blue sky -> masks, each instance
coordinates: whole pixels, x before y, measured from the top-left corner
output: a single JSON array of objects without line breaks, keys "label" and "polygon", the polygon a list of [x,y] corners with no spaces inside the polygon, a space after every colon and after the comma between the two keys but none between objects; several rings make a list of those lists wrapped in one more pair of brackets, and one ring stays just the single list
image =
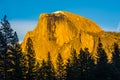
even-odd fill
[{"label": "blue sky", "polygon": [[22,41],[26,32],[35,28],[36,25],[40,14],[43,13],[49,13],[61,10],[69,11],[70,12],[81,15],[85,17],[89,18],[95,22],[105,30],[108,31],[120,31],[120,0],[0,0],[0,18],[3,18],[4,13],[5,14],[8,16],[8,20],[9,20],[13,29],[17,31],[20,41]]}]

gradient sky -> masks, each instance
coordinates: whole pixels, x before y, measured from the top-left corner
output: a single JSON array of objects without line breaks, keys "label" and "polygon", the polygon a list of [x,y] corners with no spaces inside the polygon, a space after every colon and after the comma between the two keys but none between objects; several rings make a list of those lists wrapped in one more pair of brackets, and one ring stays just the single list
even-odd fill
[{"label": "gradient sky", "polygon": [[0,0],[0,19],[3,18],[3,17],[5,13],[8,17],[9,22],[10,20],[11,26],[12,28],[17,31],[20,41],[22,41],[26,32],[33,29],[36,25],[40,14],[43,13],[49,13],[61,10],[67,11],[84,16],[85,17],[89,18],[95,22],[105,30],[108,31],[120,31],[120,0]]}]

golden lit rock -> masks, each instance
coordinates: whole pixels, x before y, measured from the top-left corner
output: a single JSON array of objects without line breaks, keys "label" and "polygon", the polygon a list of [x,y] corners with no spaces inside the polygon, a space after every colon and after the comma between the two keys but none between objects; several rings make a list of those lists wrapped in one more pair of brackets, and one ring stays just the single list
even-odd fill
[{"label": "golden lit rock", "polygon": [[[30,37],[33,41],[34,51],[35,49],[37,59],[41,59],[39,60],[46,59],[47,57],[47,53],[50,52],[54,64],[56,62],[56,58],[58,53],[61,53],[64,60],[66,60],[70,55],[71,50],[72,48],[76,49],[76,50],[78,54],[81,48],[84,49],[85,47],[90,49],[88,50],[95,55],[96,55],[96,51],[98,43],[98,40],[100,36],[103,46],[108,53],[112,53],[111,52],[113,48],[113,43],[116,42],[120,42],[120,39],[118,39],[118,35],[120,38],[120,34],[119,36],[118,33],[116,33],[104,32],[99,26],[89,19],[83,17],[78,15],[63,11],[59,11],[54,13],[48,14],[41,14],[36,27],[33,31],[28,32],[25,37],[23,42],[22,43],[22,51],[25,52],[25,47],[27,38]],[[111,54],[108,54],[110,59],[111,55]]]}]

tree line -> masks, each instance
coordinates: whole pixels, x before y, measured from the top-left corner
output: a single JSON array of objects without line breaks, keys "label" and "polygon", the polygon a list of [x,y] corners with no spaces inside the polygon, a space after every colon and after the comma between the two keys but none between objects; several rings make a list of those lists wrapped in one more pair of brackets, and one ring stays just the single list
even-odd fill
[{"label": "tree line", "polygon": [[102,43],[100,39],[100,37],[98,41],[97,54],[98,57],[96,63],[95,60],[93,58],[92,54],[89,52],[88,48],[80,49],[80,50],[79,54],[77,54],[75,49],[72,49],[70,58],[68,58],[66,63],[65,64],[61,53],[58,53],[56,63],[56,69],[52,62],[50,52],[48,52],[47,59],[48,60],[44,60],[44,59],[40,62],[36,60],[35,56],[35,52],[33,46],[33,42],[31,38],[28,38],[26,44],[26,51],[27,52],[23,53],[20,46],[18,37],[16,32],[12,29],[10,24],[8,20],[6,14],[2,20],[1,19],[0,34],[0,80],[120,80],[120,51],[119,47],[117,43],[114,43],[114,50],[112,53],[113,57],[111,62],[108,62],[107,56]]}]

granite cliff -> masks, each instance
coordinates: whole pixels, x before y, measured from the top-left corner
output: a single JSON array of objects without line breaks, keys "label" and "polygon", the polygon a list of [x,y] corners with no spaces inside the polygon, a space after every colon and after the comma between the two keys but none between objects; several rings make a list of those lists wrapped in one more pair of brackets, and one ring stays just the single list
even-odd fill
[{"label": "granite cliff", "polygon": [[81,16],[67,12],[63,11],[59,11],[49,14],[41,14],[39,18],[38,23],[34,30],[33,31],[29,31],[26,35],[23,42],[22,43],[22,51],[25,52],[25,47],[28,36],[29,37],[32,39],[34,48],[36,54],[36,58],[41,60],[47,58],[47,53],[50,51],[53,62],[55,62],[58,53],[61,53],[65,61],[70,55],[71,49],[75,48],[78,54],[81,48],[83,48],[84,50],[85,47],[89,49],[89,51],[94,55],[92,56],[96,56],[96,51],[98,44],[98,39],[100,38],[103,44],[103,47],[108,54],[107,54],[109,59],[111,57],[111,53],[113,49],[113,46],[114,42],[120,44],[120,33],[110,32],[106,32],[99,27],[96,23],[91,20]]}]

